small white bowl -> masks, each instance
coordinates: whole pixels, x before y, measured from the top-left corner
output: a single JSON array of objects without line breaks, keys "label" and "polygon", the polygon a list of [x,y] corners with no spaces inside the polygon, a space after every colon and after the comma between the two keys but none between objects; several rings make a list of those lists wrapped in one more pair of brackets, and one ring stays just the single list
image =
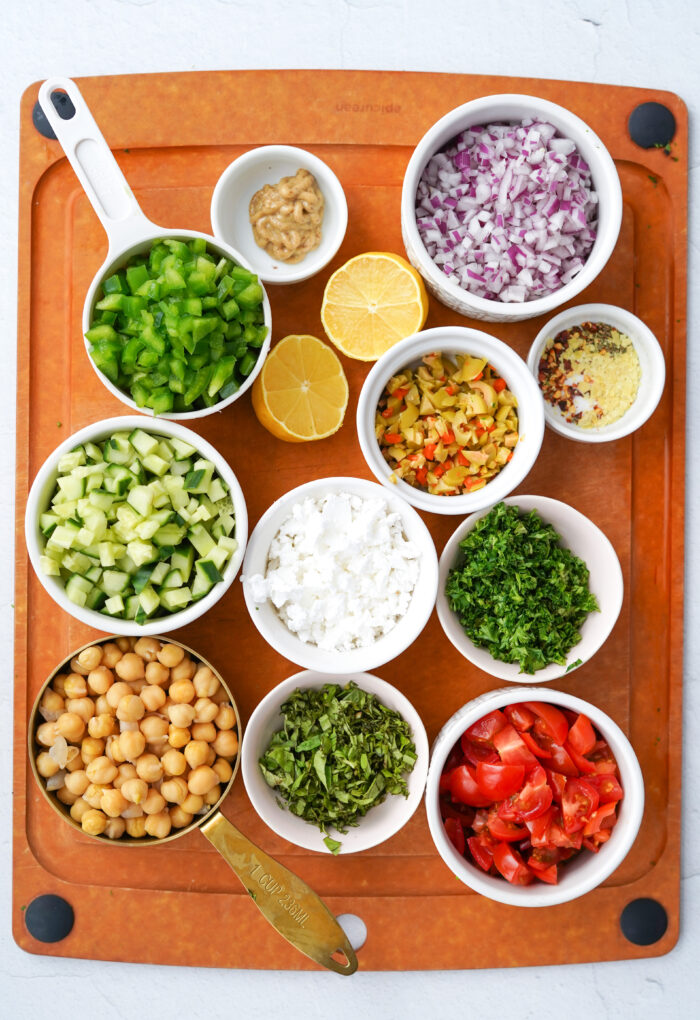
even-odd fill
[{"label": "small white bowl", "polygon": [[[221,175],[214,189],[211,204],[211,220],[214,235],[242,252],[246,262],[265,283],[288,284],[306,280],[324,268],[336,254],[345,236],[348,214],[346,198],[339,180],[326,163],[305,149],[282,145],[269,145],[253,149],[234,160]],[[266,184],[276,185],[282,177],[295,175],[299,169],[306,169],[315,177],[325,202],[321,241],[318,247],[297,264],[290,264],[274,259],[256,243],[249,218],[249,204],[254,194]]]},{"label": "small white bowl", "polygon": [[428,771],[429,750],[426,732],[419,715],[405,696],[393,686],[373,675],[363,672],[331,677],[324,673],[304,671],[286,679],[265,696],[252,713],[246,729],[241,749],[241,768],[245,787],[253,807],[264,822],[281,837],[298,846],[323,853],[332,853],[323,842],[324,834],[313,824],[291,813],[264,779],[257,762],[267,749],[272,735],[283,726],[281,706],[295,689],[318,689],[328,682],[334,682],[344,687],[352,680],[362,689],[375,695],[387,707],[399,712],[410,728],[417,755],[413,770],[406,776],[409,793],[407,799],[400,795],[388,795],[382,803],[374,807],[344,834],[331,829],[331,836],[341,842],[340,856],[372,848],[388,839],[402,828],[414,813],[422,798]]},{"label": "small white bowl", "polygon": [[[194,432],[174,422],[160,418],[152,420],[140,415],[103,419],[71,435],[51,453],[39,470],[30,489],[25,515],[25,537],[30,560],[40,583],[57,604],[70,615],[97,630],[124,635],[150,636],[167,632],[188,625],[201,616],[221,598],[231,585],[239,570],[245,550],[248,530],[247,510],[243,493],[236,477],[226,461],[216,449]],[[45,543],[39,524],[40,515],[48,509],[55,488],[60,457],[82,443],[101,441],[116,432],[131,432],[136,427],[149,434],[174,437],[194,446],[199,454],[213,462],[219,475],[228,486],[234,507],[235,529],[233,536],[238,542],[238,547],[223,570],[223,580],[215,584],[208,594],[181,611],[153,618],[142,625],[97,611],[78,606],[67,598],[62,579],[45,575],[39,566]]]},{"label": "small white bowl", "polygon": [[437,603],[438,619],[448,639],[463,656],[487,674],[515,683],[542,683],[559,678],[589,660],[607,639],[617,620],[623,600],[623,579],[618,557],[608,538],[592,521],[566,503],[546,497],[522,495],[505,499],[506,505],[517,506],[522,512],[537,511],[544,523],[552,525],[561,538],[561,544],[583,560],[589,570],[589,589],[596,597],[601,612],[591,612],[581,627],[581,640],[569,651],[566,665],[551,664],[538,671],[534,676],[520,672],[519,663],[507,663],[496,659],[484,648],[477,647],[465,634],[457,616],[450,607],[445,592],[448,573],[459,560],[459,544],[478,521],[490,511],[490,507],[472,515],[460,524],[448,541],[440,558]]},{"label": "small white bowl", "polygon": [[[507,345],[486,333],[472,328],[450,326],[425,330],[401,341],[388,350],[374,365],[363,384],[357,407],[357,429],[361,449],[370,469],[378,480],[390,490],[396,492],[418,509],[435,513],[462,516],[498,502],[522,482],[531,469],[539,453],[544,433],[543,403],[539,389],[521,358]],[[387,381],[407,366],[417,366],[423,356],[431,352],[471,355],[486,358],[502,376],[517,399],[520,437],[511,461],[481,489],[469,494],[446,496],[430,494],[400,479],[392,480],[395,476],[381,452],[375,433],[376,408]]]},{"label": "small white bowl", "polygon": [[586,322],[604,322],[630,338],[638,355],[641,371],[641,379],[636,399],[628,411],[617,422],[598,428],[581,428],[574,423],[568,422],[560,410],[544,399],[545,424],[559,434],[583,443],[598,443],[612,441],[628,435],[643,425],[654,412],[663,392],[665,380],[665,362],[662,350],[654,334],[637,316],[618,306],[596,303],[590,303],[565,310],[546,323],[533,342],[528,355],[527,364],[535,379],[538,380],[538,366],[545,344],[563,331]]},{"label": "small white bowl", "polygon": [[[445,305],[462,315],[485,321],[518,321],[544,314],[571,300],[593,281],[605,266],[617,242],[622,219],[622,192],[615,164],[602,142],[585,122],[561,106],[540,98],[515,94],[503,94],[484,97],[467,103],[447,113],[428,130],[416,147],[407,166],[402,190],[401,211],[402,236],[409,260],[422,275],[430,292]],[[530,116],[539,117],[554,125],[562,136],[574,141],[580,154],[589,165],[594,187],[598,195],[598,223],[596,239],[583,267],[575,278],[551,295],[520,303],[503,302],[479,297],[464,289],[442,272],[427,253],[416,224],[415,201],[419,180],[429,160],[461,132],[473,125],[519,122]]]},{"label": "small white bowl", "polygon": [[[245,601],[252,620],[262,636],[280,655],[303,667],[334,675],[367,670],[387,662],[399,655],[417,638],[427,623],[435,603],[438,577],[437,555],[432,537],[419,515],[395,492],[388,492],[373,482],[353,477],[328,477],[309,482],[288,492],[275,502],[259,520],[250,537],[243,565],[242,581]],[[282,524],[288,519],[294,506],[307,498],[319,499],[330,493],[353,493],[363,498],[382,498],[391,511],[399,513],[403,521],[404,535],[420,549],[420,565],[418,577],[408,611],[387,634],[372,644],[347,651],[328,651],[303,641],[285,625],[270,600],[260,604],[253,600],[248,580],[251,576],[266,573],[270,545]]]},{"label": "small white bowl", "polygon": [[[487,692],[469,702],[447,721],[433,744],[426,791],[426,808],[430,832],[440,856],[457,878],[479,893],[493,900],[515,906],[544,907],[570,901],[594,889],[608,878],[623,861],[635,841],[643,815],[645,794],[641,770],[632,746],[623,732],[607,714],[590,703],[564,692],[531,688],[506,688]],[[439,780],[450,751],[466,729],[490,711],[528,700],[544,701],[586,715],[609,745],[618,765],[624,796],[618,807],[618,818],[609,840],[595,853],[584,850],[559,868],[559,881],[555,886],[536,881],[527,886],[515,886],[502,877],[491,876],[459,854],[446,835],[439,808]]]}]

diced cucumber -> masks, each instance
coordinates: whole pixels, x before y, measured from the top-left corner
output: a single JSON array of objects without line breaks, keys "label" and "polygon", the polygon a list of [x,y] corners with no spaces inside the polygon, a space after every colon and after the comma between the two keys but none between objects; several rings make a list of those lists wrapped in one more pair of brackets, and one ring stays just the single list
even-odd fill
[{"label": "diced cucumber", "polygon": [[76,477],[75,475],[67,475],[58,478],[57,483],[64,500],[76,500],[82,497],[85,493],[85,479]]},{"label": "diced cucumber", "polygon": [[169,465],[166,460],[154,453],[144,458],[142,462],[144,467],[149,471],[158,476],[162,476],[168,471]]},{"label": "diced cucumber", "polygon": [[194,548],[190,545],[182,545],[176,549],[171,558],[170,562],[173,569],[179,571],[185,581],[189,578],[193,570],[194,558]]},{"label": "diced cucumber", "polygon": [[129,437],[129,441],[143,458],[155,452],[158,447],[159,443],[158,437],[152,436],[137,428],[133,430]]},{"label": "diced cucumber", "polygon": [[160,585],[171,571],[170,565],[165,561],[161,561],[156,565],[152,571],[150,580],[152,585]]},{"label": "diced cucumber", "polygon": [[165,590],[182,587],[184,584],[184,579],[181,572],[176,569],[169,570],[162,583],[159,593],[162,601],[162,595]]},{"label": "diced cucumber", "polygon": [[100,611],[104,605],[107,597],[104,592],[98,587],[96,586],[88,593],[84,608]]},{"label": "diced cucumber", "polygon": [[40,514],[40,528],[43,534],[48,536],[58,524],[60,519],[57,514],[48,512]]},{"label": "diced cucumber", "polygon": [[189,587],[185,586],[184,587],[174,588],[163,591],[160,596],[160,600],[163,607],[172,612],[176,611],[185,607],[193,600],[193,594]]},{"label": "diced cucumber", "polygon": [[101,583],[103,591],[109,596],[125,592],[130,585],[131,579],[128,573],[116,570],[105,569],[103,573]]},{"label": "diced cucumber", "polygon": [[174,452],[175,461],[181,461],[192,456],[196,453],[196,449],[189,444],[175,437],[170,437],[169,440]]},{"label": "diced cucumber", "polygon": [[127,543],[127,554],[133,561],[137,567],[149,562],[152,562],[157,559],[157,552],[155,547],[152,543],[142,541],[137,539]]},{"label": "diced cucumber", "polygon": [[127,502],[143,517],[147,517],[151,512],[153,501],[153,494],[149,487],[144,485],[135,485],[127,494]]},{"label": "diced cucumber", "polygon": [[214,503],[226,497],[227,493],[227,489],[221,479],[217,476],[211,479],[207,492],[208,498]]},{"label": "diced cucumber", "polygon": [[160,605],[160,599],[158,595],[149,584],[138,595],[140,606],[144,613],[148,616],[152,615]]},{"label": "diced cucumber", "polygon": [[84,607],[86,603],[89,592],[92,590],[93,586],[90,581],[78,574],[72,574],[66,582],[65,589],[66,595],[69,600],[80,607]]},{"label": "diced cucumber", "polygon": [[201,524],[197,524],[190,528],[187,534],[190,541],[201,558],[206,558],[215,546],[215,543],[211,536]]},{"label": "diced cucumber", "polygon": [[183,526],[178,525],[174,523],[168,523],[159,528],[156,532],[153,537],[154,544],[161,546],[178,546],[183,540],[188,530]]},{"label": "diced cucumber", "polygon": [[200,576],[206,581],[210,582],[210,587],[217,582],[223,580],[222,576],[216,565],[212,559],[200,559],[195,561],[195,566],[196,574],[195,585]]},{"label": "diced cucumber", "polygon": [[[60,566],[57,561],[46,555],[40,555],[40,567],[43,573],[48,576],[60,576]],[[180,577],[179,572],[172,572],[178,574]]]},{"label": "diced cucumber", "polygon": [[117,615],[122,613],[124,609],[124,603],[122,597],[119,595],[114,595],[107,599],[104,604],[104,611],[110,615]]}]

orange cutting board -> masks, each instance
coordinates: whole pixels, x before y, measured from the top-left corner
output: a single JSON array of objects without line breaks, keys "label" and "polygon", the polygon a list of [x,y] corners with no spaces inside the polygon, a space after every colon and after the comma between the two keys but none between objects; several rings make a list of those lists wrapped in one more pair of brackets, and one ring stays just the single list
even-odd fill
[{"label": "orange cutting board", "polygon": [[[234,71],[85,78],[78,84],[147,216],[164,226],[210,231],[209,202],[217,178],[232,159],[253,146],[277,142],[304,146],[325,160],[338,175],[348,197],[349,229],[335,261],[314,279],[290,288],[270,288],[274,342],[290,332],[323,335],[319,313],[325,280],[346,259],[365,250],[402,250],[399,213],[402,178],[413,147],[431,124],[455,105],[489,93],[520,92],[555,100],[585,119],[609,147],[621,176],[625,209],[619,243],[602,275],[576,302],[605,301],[633,310],[656,332],[667,361],[667,384],[656,414],[632,437],[604,445],[576,444],[547,431],[538,462],[520,490],[565,499],[591,518],[610,537],[622,564],[625,586],[624,608],[610,638],[592,661],[555,685],[597,703],[627,731],[643,767],[647,800],[642,830],[627,860],[603,886],[569,905],[524,911],[486,900],[459,883],[436,854],[422,807],[400,833],[376,849],[340,859],[302,850],[280,840],[256,817],[238,780],[223,810],[252,839],[313,885],[336,913],[353,912],[365,921],[369,935],[358,957],[363,970],[489,967],[593,961],[668,953],[678,937],[683,578],[687,117],[683,102],[670,93],[590,84],[456,75],[333,71]],[[88,423],[126,411],[98,382],[83,348],[80,319],[85,292],[106,251],[106,238],[57,142],[41,137],[31,122],[38,85],[27,89],[21,107],[17,459],[13,933],[19,945],[32,953],[187,965],[303,969],[315,967],[269,928],[226,865],[197,831],[162,847],[134,849],[95,843],[61,822],[36,789],[26,758],[26,725],[35,693],[55,664],[95,634],[60,611],[29,569],[22,530],[27,490],[41,463],[64,437]],[[257,423],[247,396],[221,413],[193,423],[227,458],[242,484],[253,526],[273,499],[306,480],[341,473],[370,477],[357,443],[353,412],[368,366],[343,359],[350,386],[350,405],[343,430],[327,441],[297,446],[277,442]],[[297,669],[266,645],[247,617],[238,580],[215,608],[176,635],[213,661],[232,686],[245,722],[262,695]],[[434,615],[415,645],[376,673],[405,692],[423,717],[430,739],[463,702],[500,683],[469,664],[448,644]],[[638,149],[627,136],[627,118],[636,105],[651,99],[671,108],[679,127],[670,152]],[[22,916],[28,902],[41,893],[57,893],[72,903],[76,923],[66,939],[46,946],[29,935]],[[669,914],[668,932],[646,948],[628,943],[618,926],[621,910],[638,897],[656,898]],[[543,319],[487,328],[525,355]],[[457,520],[424,514],[440,553]],[[471,324],[432,300],[427,325]]]}]

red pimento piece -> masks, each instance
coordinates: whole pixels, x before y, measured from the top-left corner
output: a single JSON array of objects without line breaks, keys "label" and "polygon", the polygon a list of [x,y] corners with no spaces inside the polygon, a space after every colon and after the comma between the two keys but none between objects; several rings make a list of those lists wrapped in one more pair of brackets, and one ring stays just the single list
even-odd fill
[{"label": "red pimento piece", "polygon": [[386,442],[393,444],[397,444],[402,442],[403,438],[399,433],[390,433],[386,432],[383,437]]},{"label": "red pimento piece", "polygon": [[502,392],[506,387],[506,380],[500,377],[493,380],[492,384],[494,388],[497,393]]}]

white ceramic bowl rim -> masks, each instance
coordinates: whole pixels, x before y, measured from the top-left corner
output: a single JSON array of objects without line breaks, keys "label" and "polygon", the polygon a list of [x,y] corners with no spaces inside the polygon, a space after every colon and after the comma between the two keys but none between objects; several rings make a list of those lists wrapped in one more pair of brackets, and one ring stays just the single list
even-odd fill
[{"label": "white ceramic bowl rim", "polygon": [[[242,582],[245,602],[254,625],[269,644],[285,657],[300,666],[330,674],[344,674],[372,669],[394,658],[416,639],[426,625],[435,603],[438,576],[437,553],[428,529],[416,511],[396,493],[389,493],[375,482],[355,477],[336,476],[317,479],[289,491],[272,504],[260,519],[251,533],[243,566]],[[252,575],[266,572],[269,546],[283,523],[290,515],[293,506],[307,498],[320,498],[332,492],[349,492],[365,498],[380,498],[402,516],[406,536],[418,545],[421,553],[420,572],[408,611],[391,630],[373,644],[343,652],[322,650],[318,646],[303,642],[286,627],[269,600],[259,605],[253,599],[246,579]]]},{"label": "white ceramic bowl rim", "polygon": [[[632,746],[620,727],[603,711],[585,700],[564,692],[525,687],[491,690],[467,703],[449,719],[434,741],[426,789],[426,808],[430,832],[440,855],[446,864],[461,881],[488,898],[511,905],[533,907],[550,906],[572,900],[590,891],[607,879],[621,863],[633,845],[641,823],[645,797],[642,773]],[[502,878],[489,875],[457,853],[446,835],[439,811],[439,779],[450,751],[463,732],[481,717],[494,709],[529,700],[543,701],[585,714],[608,742],[618,764],[624,795],[619,807],[618,819],[609,841],[596,854],[585,851],[561,866],[559,884],[534,883],[525,887],[512,885]]]},{"label": "white ceramic bowl rim", "polygon": [[[486,332],[468,327],[448,326],[425,330],[398,342],[375,363],[364,382],[359,397],[356,417],[359,443],[368,466],[379,482],[391,491],[397,492],[410,504],[424,511],[452,515],[465,515],[498,502],[522,482],[533,466],[541,448],[544,432],[543,402],[539,388],[524,362],[512,348]],[[386,382],[394,375],[432,350],[447,353],[467,353],[488,358],[505,379],[509,388],[518,398],[519,431],[521,439],[514,451],[514,456],[487,485],[473,493],[454,496],[442,496],[430,494],[400,479],[392,482],[392,470],[382,455],[375,433],[376,408]]]},{"label": "white ceramic bowl rim", "polygon": [[574,423],[568,423],[547,401],[543,400],[545,422],[554,432],[580,442],[595,443],[612,441],[629,435],[646,422],[657,407],[665,385],[665,360],[659,342],[646,324],[630,311],[617,306],[599,303],[591,303],[570,308],[561,312],[544,325],[533,342],[527,357],[527,364],[533,376],[537,381],[540,356],[546,342],[562,331],[585,322],[605,322],[629,336],[639,357],[642,373],[637,397],[630,408],[618,421],[600,428],[582,429]]},{"label": "white ceramic bowl rim", "polygon": [[[136,415],[105,419],[84,427],[66,438],[47,458],[37,473],[29,492],[25,514],[25,535],[30,561],[40,583],[59,606],[73,617],[98,630],[128,635],[150,636],[160,634],[185,626],[200,617],[224,595],[239,571],[245,551],[248,532],[247,510],[242,490],[234,473],[220,453],[199,435],[179,424],[160,418],[153,420]],[[130,431],[139,428],[151,434],[175,437],[194,446],[201,455],[214,462],[217,472],[227,484],[234,505],[236,549],[223,571],[223,581],[217,582],[207,595],[179,612],[157,617],[142,625],[78,606],[69,600],[60,578],[46,576],[39,565],[45,542],[39,527],[39,516],[46,509],[56,483],[57,467],[60,457],[84,442],[98,440],[118,431]]]},{"label": "white ceramic bowl rim", "polygon": [[253,807],[261,819],[277,834],[295,845],[324,853],[332,853],[323,842],[324,836],[316,826],[293,814],[282,805],[275,793],[266,783],[258,766],[259,757],[267,748],[272,734],[281,728],[280,707],[296,688],[319,688],[330,681],[344,687],[352,680],[361,688],[376,695],[383,704],[398,711],[410,727],[417,757],[413,770],[406,776],[409,793],[407,798],[397,795],[390,795],[361,818],[357,827],[351,827],[344,835],[331,828],[331,835],[342,843],[339,856],[362,851],[386,841],[406,824],[421,802],[428,772],[429,746],[425,729],[418,713],[403,693],[377,676],[363,672],[331,676],[321,672],[303,671],[288,678],[271,690],[256,706],[247,725],[241,748],[241,769],[245,787]]},{"label": "white ceramic bowl rim", "polygon": [[[470,101],[448,112],[428,129],[417,145],[408,164],[404,179],[401,208],[402,226],[420,263],[420,270],[436,290],[442,290],[457,302],[471,305],[478,317],[490,315],[504,321],[540,315],[568,301],[590,284],[607,262],[616,244],[622,219],[622,193],[619,178],[612,158],[600,139],[583,120],[562,106],[538,97],[521,94],[496,94]],[[544,117],[566,136],[572,138],[591,169],[594,186],[599,196],[599,217],[596,240],[580,272],[568,283],[552,294],[526,302],[503,302],[479,297],[464,289],[440,271],[428,254],[419,233],[415,216],[415,198],[418,181],[429,159],[465,128],[482,122],[519,120],[533,115]]]}]

